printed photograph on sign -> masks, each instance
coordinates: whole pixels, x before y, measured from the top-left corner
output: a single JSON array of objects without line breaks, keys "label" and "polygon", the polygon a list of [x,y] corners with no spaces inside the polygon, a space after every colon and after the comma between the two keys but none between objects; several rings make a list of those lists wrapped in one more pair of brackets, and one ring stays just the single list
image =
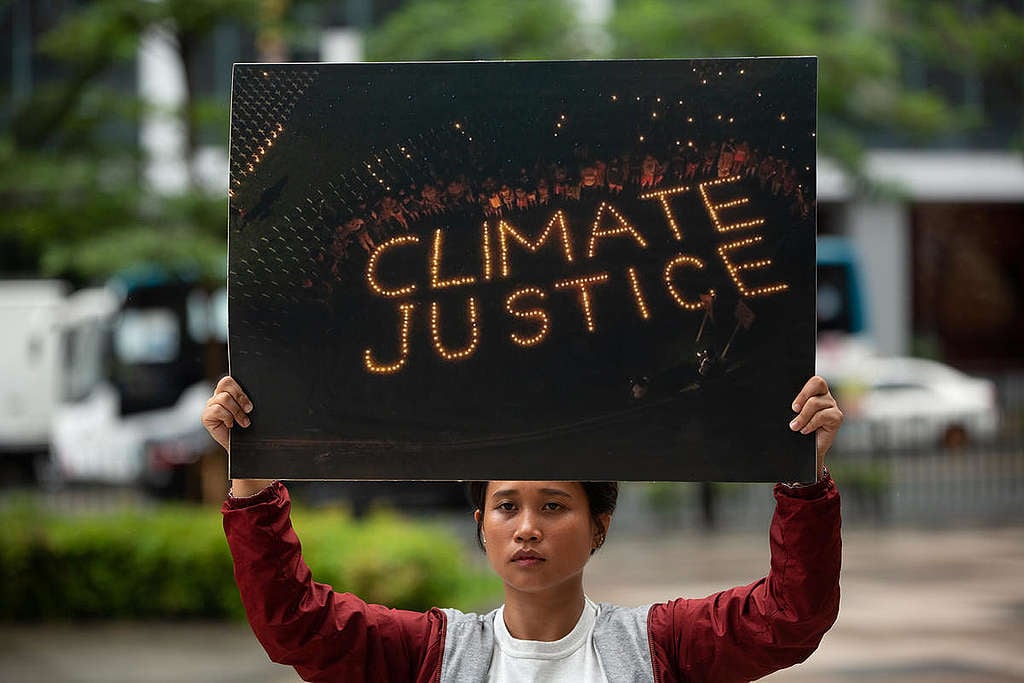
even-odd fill
[{"label": "printed photograph on sign", "polygon": [[252,428],[233,432],[229,474],[235,478],[424,480],[495,479],[788,481],[814,479],[814,439],[789,431],[790,402],[814,371],[816,61],[811,57],[707,60],[389,64],[247,64],[234,67],[231,116],[229,212],[229,344],[231,372],[255,403]]}]

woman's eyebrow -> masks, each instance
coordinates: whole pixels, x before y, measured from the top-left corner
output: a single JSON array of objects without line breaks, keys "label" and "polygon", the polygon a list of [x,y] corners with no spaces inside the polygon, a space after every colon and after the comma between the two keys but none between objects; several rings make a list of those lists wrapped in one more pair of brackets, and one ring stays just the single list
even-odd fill
[{"label": "woman's eyebrow", "polygon": [[[568,498],[572,497],[570,493],[564,490],[555,488],[544,488],[538,490],[540,494],[558,496]],[[517,489],[504,489],[495,491],[489,496],[492,498],[497,498],[520,495],[520,491]]]}]

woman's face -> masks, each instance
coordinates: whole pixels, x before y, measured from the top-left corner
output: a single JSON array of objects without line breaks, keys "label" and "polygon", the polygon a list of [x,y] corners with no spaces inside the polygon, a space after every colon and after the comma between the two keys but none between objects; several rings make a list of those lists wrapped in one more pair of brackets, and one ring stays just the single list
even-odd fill
[{"label": "woman's face", "polygon": [[610,522],[610,514],[599,515],[603,530],[592,518],[586,494],[580,482],[490,481],[487,486],[483,509],[476,512],[486,553],[493,568],[503,580],[507,591],[534,593],[563,589],[578,590],[582,585],[582,573],[593,549],[599,546]]}]

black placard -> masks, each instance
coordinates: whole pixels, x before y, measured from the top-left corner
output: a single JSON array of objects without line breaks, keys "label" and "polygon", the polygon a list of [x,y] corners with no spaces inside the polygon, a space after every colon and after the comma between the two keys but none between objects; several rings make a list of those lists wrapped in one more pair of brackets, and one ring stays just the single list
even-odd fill
[{"label": "black placard", "polygon": [[252,427],[232,433],[231,477],[296,479],[806,480],[814,477],[814,440],[789,431],[790,403],[814,368],[815,148],[816,60],[810,57],[712,60],[386,64],[249,64],[234,66],[230,145],[229,314],[231,371],[255,402]]}]

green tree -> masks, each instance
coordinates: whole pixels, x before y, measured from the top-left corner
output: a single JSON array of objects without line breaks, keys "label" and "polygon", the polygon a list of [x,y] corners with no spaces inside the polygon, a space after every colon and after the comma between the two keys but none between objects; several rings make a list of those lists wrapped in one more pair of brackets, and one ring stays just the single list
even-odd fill
[{"label": "green tree", "polygon": [[[883,0],[861,3],[827,3],[814,0],[719,0],[712,2],[661,0],[619,0],[604,33],[582,27],[569,0],[528,0],[497,4],[486,0],[409,0],[367,35],[367,54],[372,60],[447,59],[553,59],[602,56],[630,58],[813,54],[819,55],[819,143],[823,151],[856,171],[866,134],[884,131],[900,143],[926,143],[939,136],[988,125],[989,114],[976,98],[952,103],[933,82],[948,74],[966,83],[994,83],[1017,105],[1005,107],[1019,145],[1023,145],[1020,66],[1024,61],[1024,18],[1007,3],[941,0]],[[156,25],[172,33],[187,74],[188,94],[180,113],[186,129],[186,159],[192,161],[203,125],[227,131],[227,103],[196,99],[195,54],[219,26],[231,22],[254,31],[262,51],[279,57],[296,9],[317,6],[316,0],[292,3],[287,0],[94,0],[69,15],[42,40],[39,50],[64,71],[65,79],[37,87],[26,101],[6,103],[0,135],[0,271],[39,272],[85,280],[103,277],[133,262],[148,261],[172,267],[188,265],[215,279],[222,277],[224,249],[224,197],[197,186],[175,198],[154,194],[142,181],[143,158],[132,133],[147,105],[110,84],[110,74],[130,67],[142,35]],[[908,63],[938,77],[907,78]]]},{"label": "green tree", "polygon": [[[638,58],[815,55],[819,56],[819,143],[823,151],[856,172],[867,133],[885,132],[903,144],[924,144],[941,135],[986,123],[981,113],[951,101],[928,83],[909,86],[905,71],[908,58],[978,78],[1003,72],[1018,78],[1024,58],[1024,18],[1005,7],[939,0],[883,0],[861,3],[832,3],[816,0],[719,0],[706,2],[667,0],[618,0],[606,28],[611,39],[609,57]],[[567,6],[554,3],[507,3],[499,6],[479,0],[412,0],[369,36],[369,57],[381,60],[503,58],[556,58],[593,55],[595,45],[579,42]]]},{"label": "green tree", "polygon": [[981,113],[951,102],[943,92],[926,82],[909,85],[906,70],[910,63],[927,69],[940,66],[955,74],[976,79],[1008,69],[1018,74],[1024,59],[1024,18],[999,5],[982,12],[979,3],[926,0],[893,0],[870,3],[824,3],[813,0],[719,0],[713,3],[679,3],[668,0],[619,0],[610,28],[616,40],[616,56],[634,57],[774,55],[809,54],[819,55],[819,141],[822,151],[850,164],[856,161],[866,132],[882,130],[903,144],[918,144],[966,127],[986,125]]},{"label": "green tree", "polygon": [[[889,34],[923,69],[925,77],[917,76],[929,88],[931,81],[953,78],[962,84],[966,110],[973,127],[980,130],[1000,123],[1011,131],[1010,144],[1019,150],[1024,150],[1024,78],[1021,73],[1024,62],[1024,13],[1019,2],[1007,2],[972,0],[965,2],[929,2],[925,0],[890,0],[887,22]],[[992,121],[993,112],[988,110],[996,99],[1002,100],[996,108],[1002,121]],[[978,92],[980,84],[984,84],[984,97]]]},{"label": "green tree", "polygon": [[413,0],[391,15],[388,20],[369,35],[367,41],[367,55],[369,59],[383,61],[486,59],[563,59],[587,56],[585,48],[573,39],[574,16],[563,0],[518,0],[514,2],[495,3],[488,0]]},{"label": "green tree", "polygon": [[0,220],[0,270],[68,277],[81,281],[99,279],[140,260],[177,269],[196,270],[212,281],[223,278],[225,197],[204,189],[192,178],[191,188],[176,197],[156,194],[142,180],[142,155],[133,133],[148,104],[110,84],[110,75],[129,67],[144,34],[156,26],[170,33],[186,73],[186,98],[179,112],[186,132],[185,158],[192,170],[201,126],[212,123],[227,132],[227,102],[215,103],[196,98],[196,53],[218,26],[231,21],[265,32],[277,30],[282,3],[268,0],[215,0],[200,3],[187,0],[97,0],[64,17],[39,43],[41,55],[59,67],[64,78],[36,87],[24,101],[12,103],[5,116],[11,123],[0,136],[0,181],[5,209]]},{"label": "green tree", "polygon": [[621,0],[610,26],[616,41],[616,57],[702,57],[812,55],[819,56],[819,144],[823,152],[854,166],[859,157],[863,130],[887,124],[928,137],[955,124],[955,114],[942,98],[927,92],[904,91],[899,82],[900,62],[896,44],[883,33],[855,20],[848,3],[824,3],[813,0],[799,0],[784,3],[776,0],[719,0],[713,3],[678,3],[667,0]]}]

